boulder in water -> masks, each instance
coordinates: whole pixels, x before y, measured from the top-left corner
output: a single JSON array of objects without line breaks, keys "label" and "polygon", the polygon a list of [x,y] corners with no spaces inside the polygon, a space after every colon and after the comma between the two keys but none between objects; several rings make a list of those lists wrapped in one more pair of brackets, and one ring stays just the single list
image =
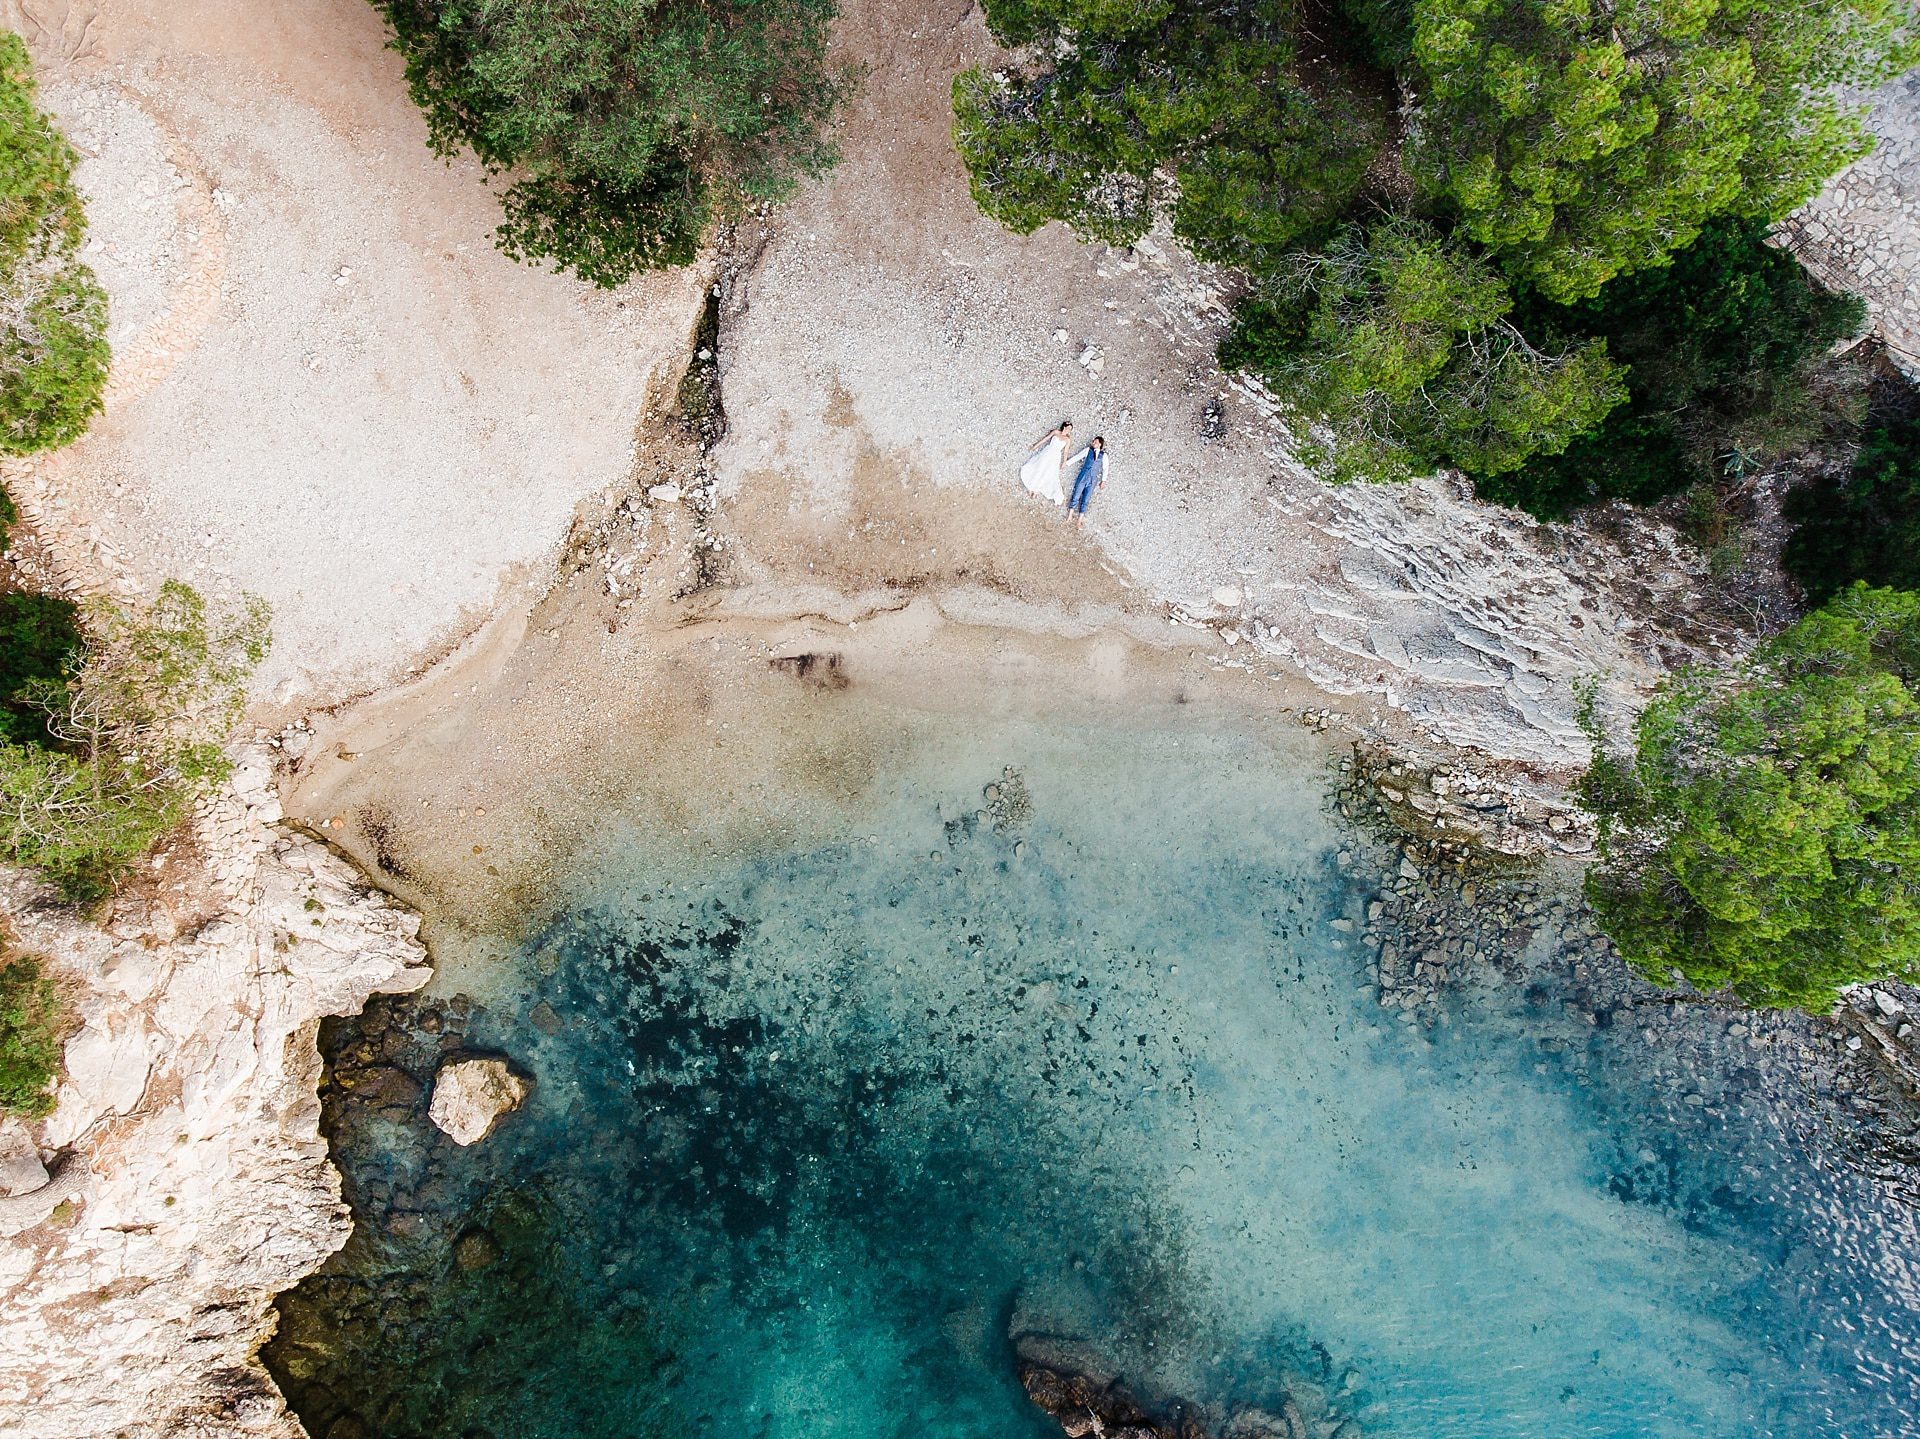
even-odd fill
[{"label": "boulder in water", "polygon": [[469,1057],[444,1061],[437,1072],[429,1112],[433,1123],[461,1145],[471,1145],[488,1136],[501,1116],[519,1108],[531,1090],[530,1082],[513,1072],[505,1059],[497,1057]]}]

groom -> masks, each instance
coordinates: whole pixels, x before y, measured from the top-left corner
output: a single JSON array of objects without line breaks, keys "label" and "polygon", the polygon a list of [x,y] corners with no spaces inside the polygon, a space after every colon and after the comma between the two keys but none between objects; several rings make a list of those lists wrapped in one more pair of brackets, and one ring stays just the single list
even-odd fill
[{"label": "groom", "polygon": [[1083,526],[1086,509],[1093,492],[1104,485],[1108,469],[1108,459],[1103,436],[1095,436],[1090,445],[1068,460],[1069,467],[1078,463],[1067,508],[1074,516],[1076,526]]}]

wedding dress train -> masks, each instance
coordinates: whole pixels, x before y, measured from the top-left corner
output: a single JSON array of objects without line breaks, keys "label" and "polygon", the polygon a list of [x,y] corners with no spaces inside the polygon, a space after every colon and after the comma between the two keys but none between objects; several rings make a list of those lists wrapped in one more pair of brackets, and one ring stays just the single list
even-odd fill
[{"label": "wedding dress train", "polygon": [[1055,434],[1030,456],[1020,469],[1020,480],[1027,490],[1058,505],[1064,505],[1066,498],[1062,485],[1062,462],[1065,440]]}]

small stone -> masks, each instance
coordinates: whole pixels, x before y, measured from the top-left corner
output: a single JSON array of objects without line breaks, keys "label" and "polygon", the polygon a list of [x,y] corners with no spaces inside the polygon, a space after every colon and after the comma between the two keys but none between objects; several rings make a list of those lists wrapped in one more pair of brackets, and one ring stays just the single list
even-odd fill
[{"label": "small stone", "polygon": [[547,1001],[541,1000],[529,1011],[529,1021],[538,1030],[549,1037],[556,1036],[561,1032],[562,1023],[557,1013]]},{"label": "small stone", "polygon": [[1892,1017],[1903,1012],[1903,1006],[1900,1001],[1893,996],[1883,991],[1873,991],[1874,1002],[1881,1014],[1888,1017]]},{"label": "small stone", "polygon": [[1213,602],[1224,609],[1237,609],[1244,601],[1244,592],[1238,586],[1220,586],[1213,591]]},{"label": "small stone", "polygon": [[682,498],[683,493],[679,485],[672,483],[663,483],[650,486],[647,492],[649,498],[661,503],[678,503]]}]

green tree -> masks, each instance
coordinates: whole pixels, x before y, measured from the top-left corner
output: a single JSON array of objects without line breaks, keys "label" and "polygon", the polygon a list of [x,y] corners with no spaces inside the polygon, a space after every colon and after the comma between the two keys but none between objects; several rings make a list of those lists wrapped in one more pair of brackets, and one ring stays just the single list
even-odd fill
[{"label": "green tree", "polygon": [[59,1072],[61,1056],[60,1031],[64,1012],[55,985],[37,958],[11,955],[0,949],[0,1113],[33,1118],[43,1116],[53,1108],[52,1082]]},{"label": "green tree", "polygon": [[1605,929],[1634,968],[1659,983],[1671,983],[1676,974],[1704,992],[1730,990],[1749,1003],[1825,1010],[1848,984],[1920,972],[1920,595],[1856,584],[1761,648],[1748,663],[1724,673],[1686,673],[1667,680],[1637,722],[1632,755],[1612,755],[1595,729],[1596,759],[1585,784],[1586,802],[1601,820],[1601,864],[1589,874],[1588,892]]},{"label": "green tree", "polygon": [[1058,219],[1084,238],[1125,246],[1142,237],[1162,209],[1170,207],[1174,233],[1196,256],[1255,268],[1275,261],[1291,244],[1336,220],[1357,192],[1385,137],[1386,90],[1323,55],[1304,65],[1298,46],[1299,7],[1287,0],[986,0],[987,22],[1006,44],[1036,46],[1036,68],[1013,73],[964,72],[954,82],[955,137],[979,208],[1021,234]]},{"label": "green tree", "polygon": [[1467,234],[1498,252],[1508,271],[1557,301],[1589,297],[1615,275],[1658,266],[1718,214],[1776,219],[1812,195],[1822,180],[1871,147],[1858,115],[1835,91],[1840,84],[1876,84],[1914,62],[1915,16],[1903,0],[1415,0],[1412,43],[1418,109],[1414,119],[1413,170],[1428,191],[1457,209]]},{"label": "green tree", "polygon": [[1404,218],[1339,232],[1323,253],[1304,255],[1268,280],[1222,351],[1223,363],[1256,371],[1279,397],[1321,428],[1308,453],[1336,480],[1400,478],[1445,462],[1479,474],[1501,474],[1541,451],[1557,450],[1595,423],[1621,398],[1620,371],[1597,340],[1556,353],[1536,349],[1506,318],[1514,303],[1507,286],[1487,262],[1426,225]]},{"label": "green tree", "polygon": [[246,679],[267,651],[269,615],[263,602],[251,599],[233,613],[213,613],[196,590],[170,580],[151,604],[134,608],[97,597],[84,606],[85,651],[79,665],[63,682],[38,686],[53,744],[0,742],[0,855],[41,870],[71,898],[82,901],[104,894],[120,872],[184,817],[193,800],[224,779],[231,769],[223,748],[244,707]]},{"label": "green tree", "polygon": [[1482,497],[1518,505],[1544,517],[1558,518],[1583,505],[1617,497],[1645,504],[1721,474],[1723,456],[1776,456],[1814,439],[1824,420],[1814,373],[1834,343],[1857,331],[1864,314],[1858,298],[1823,291],[1792,257],[1765,243],[1764,227],[1722,219],[1708,224],[1694,243],[1675,255],[1670,265],[1613,280],[1595,298],[1563,306],[1534,300],[1517,308],[1514,322],[1542,345],[1560,348],[1599,338],[1627,368],[1628,401],[1559,455],[1536,457],[1517,470],[1476,484]]},{"label": "green tree", "polygon": [[801,177],[821,174],[835,156],[824,132],[851,80],[826,58],[834,0],[373,0],[393,27],[411,92],[427,117],[430,142],[443,155],[468,147],[493,172],[511,172],[499,242],[516,258],[551,262],[601,286],[617,285],[645,269],[689,263],[715,221],[791,194]]},{"label": "green tree", "polygon": [[0,593],[0,741],[14,741],[45,746],[54,741],[47,727],[49,697],[59,709],[66,675],[83,642],[77,624],[77,606],[59,597],[30,593]]},{"label": "green tree", "polygon": [[90,269],[77,256],[86,231],[84,211],[72,178],[78,155],[38,106],[29,56],[19,35],[0,29],[0,454],[25,455],[72,441],[100,408],[108,370],[107,297]]},{"label": "green tree", "polygon": [[1805,590],[1810,602],[1818,604],[1854,580],[1920,591],[1920,419],[1875,427],[1870,431],[1849,472],[1840,477],[1822,476],[1789,496],[1785,512],[1798,526],[1783,549],[1783,564]]}]

